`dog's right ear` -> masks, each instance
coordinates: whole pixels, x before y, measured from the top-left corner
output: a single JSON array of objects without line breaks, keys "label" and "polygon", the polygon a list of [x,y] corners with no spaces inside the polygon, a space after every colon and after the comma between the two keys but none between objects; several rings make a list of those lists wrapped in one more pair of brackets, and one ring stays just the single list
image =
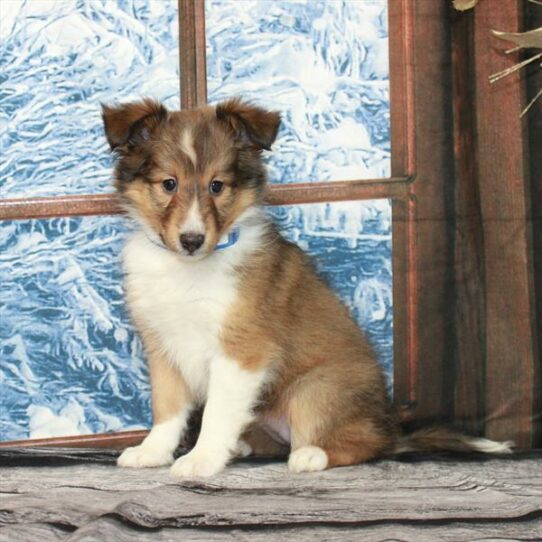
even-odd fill
[{"label": "dog's right ear", "polygon": [[167,117],[167,109],[159,102],[149,99],[145,99],[141,101],[111,106],[102,104],[102,116],[106,136],[111,150],[135,148],[143,142],[152,138]]}]

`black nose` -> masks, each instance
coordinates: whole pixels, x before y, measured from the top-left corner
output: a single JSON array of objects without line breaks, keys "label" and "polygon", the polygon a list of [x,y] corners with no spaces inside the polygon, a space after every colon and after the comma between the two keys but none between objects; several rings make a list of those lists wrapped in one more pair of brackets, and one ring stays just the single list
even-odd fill
[{"label": "black nose", "polygon": [[203,245],[205,238],[203,234],[191,233],[180,234],[180,241],[183,248],[191,254]]}]

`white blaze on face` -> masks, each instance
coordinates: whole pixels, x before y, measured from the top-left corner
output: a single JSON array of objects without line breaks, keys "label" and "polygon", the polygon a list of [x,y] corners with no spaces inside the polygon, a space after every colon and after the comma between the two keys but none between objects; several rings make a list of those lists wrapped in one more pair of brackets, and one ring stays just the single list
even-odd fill
[{"label": "white blaze on face", "polygon": [[197,157],[196,152],[194,147],[194,143],[191,130],[188,128],[183,131],[181,136],[180,147],[183,153],[186,154],[191,161],[195,169],[197,162]]},{"label": "white blaze on face", "polygon": [[205,234],[205,225],[202,218],[197,197],[195,197],[189,209],[185,219],[180,228],[180,234],[186,234],[190,233],[199,234]]}]

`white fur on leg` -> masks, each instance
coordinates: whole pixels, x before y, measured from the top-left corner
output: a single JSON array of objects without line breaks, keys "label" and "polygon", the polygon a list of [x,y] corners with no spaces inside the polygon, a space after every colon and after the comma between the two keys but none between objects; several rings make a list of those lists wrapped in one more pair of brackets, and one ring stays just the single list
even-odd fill
[{"label": "white fur on leg", "polygon": [[183,412],[168,421],[154,425],[149,434],[144,440],[141,445],[125,449],[117,461],[118,466],[135,468],[154,467],[170,464],[173,462],[173,453],[179,442],[180,438],[186,427],[189,412],[187,408]]},{"label": "white fur on leg", "polygon": [[238,363],[222,355],[211,362],[208,396],[203,415],[201,431],[196,445],[192,451],[177,460],[171,468],[171,473],[174,477],[191,479],[211,476],[221,471],[237,450],[240,436],[243,430],[252,420],[252,408],[257,399],[260,388],[265,377],[265,371],[248,371],[240,367]]},{"label": "white fur on leg", "polygon": [[253,452],[252,448],[248,443],[241,439],[242,440],[239,440],[236,448],[234,454],[235,456],[243,458],[250,456]]},{"label": "white fur on leg", "polygon": [[288,467],[290,471],[295,473],[320,471],[325,469],[328,464],[328,457],[326,453],[322,448],[314,446],[303,446],[291,452],[288,462]]}]

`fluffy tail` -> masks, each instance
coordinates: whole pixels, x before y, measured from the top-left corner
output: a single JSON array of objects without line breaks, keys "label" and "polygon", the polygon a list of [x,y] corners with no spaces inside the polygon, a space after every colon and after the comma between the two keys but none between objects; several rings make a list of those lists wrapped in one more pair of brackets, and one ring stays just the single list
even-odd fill
[{"label": "fluffy tail", "polygon": [[430,452],[444,451],[465,453],[468,452],[477,452],[489,454],[510,454],[514,445],[512,441],[498,442],[484,438],[472,437],[450,430],[442,428],[428,428],[415,431],[409,434],[402,435],[398,440],[393,453],[397,454],[409,452]]}]

